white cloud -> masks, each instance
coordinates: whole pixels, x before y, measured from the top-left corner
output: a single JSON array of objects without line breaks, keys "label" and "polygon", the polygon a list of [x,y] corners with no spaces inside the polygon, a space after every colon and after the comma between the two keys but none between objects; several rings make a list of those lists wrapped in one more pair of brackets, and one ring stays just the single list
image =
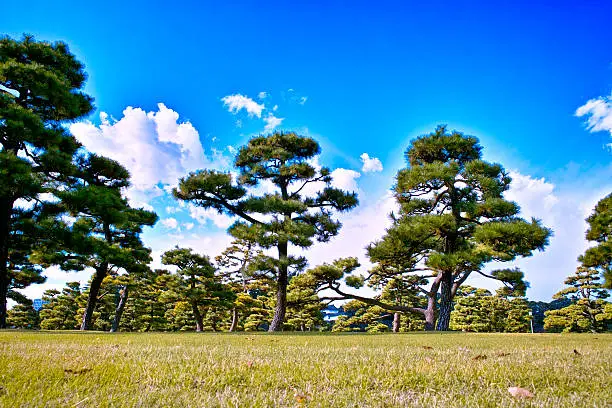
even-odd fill
[{"label": "white cloud", "polygon": [[270,114],[263,119],[266,124],[264,128],[265,131],[271,131],[281,124],[284,119],[285,118],[278,118],[271,114]]},{"label": "white cloud", "polygon": [[260,93],[259,91],[258,98],[260,99],[264,99],[268,96],[267,92],[263,91],[261,91]]},{"label": "white cloud", "polygon": [[116,160],[129,170],[131,177],[131,187],[125,192],[132,205],[148,205],[152,199],[167,194],[168,189],[177,184],[179,178],[185,176],[188,172],[203,168],[223,168],[230,161],[220,153],[213,150],[212,157],[207,157],[201,144],[198,132],[190,122],[179,122],[179,114],[160,103],[156,112],[146,112],[140,108],[128,107],[123,111],[123,116],[119,120],[109,119],[109,115],[103,112],[100,114],[101,124],[97,126],[88,121],[72,124],[69,131],[82,143],[87,150]]},{"label": "white cloud", "polygon": [[170,214],[174,214],[179,212],[183,210],[179,207],[173,206],[167,206],[165,209],[166,213]]},{"label": "white cloud", "polygon": [[[601,97],[589,100],[586,104],[580,107],[576,110],[575,115],[579,117],[587,116],[587,127],[591,132],[608,131],[612,137],[612,94],[607,97]],[[607,146],[612,147],[612,142]]]},{"label": "white cloud", "polygon": [[246,96],[239,94],[235,94],[226,96],[221,99],[223,101],[224,105],[228,107],[228,111],[232,113],[236,113],[243,109],[245,109],[250,116],[254,115],[261,119],[262,110],[266,107],[262,104],[259,104],[252,99]]},{"label": "white cloud", "polygon": [[356,179],[362,175],[360,173],[353,170],[346,169],[342,168],[338,168],[331,172],[331,175],[333,180],[331,184],[335,187],[346,191],[353,192],[358,192],[358,187]]},{"label": "white cloud", "polygon": [[360,157],[362,162],[363,162],[362,171],[367,173],[368,172],[380,172],[383,170],[383,166],[380,160],[379,159],[374,157],[370,158],[368,154],[367,153],[363,153]]},{"label": "white cloud", "polygon": [[188,229],[188,231],[193,229],[195,225],[194,223],[184,223],[183,226],[187,231]]},{"label": "white cloud", "polygon": [[548,182],[543,178],[534,178],[528,175],[524,175],[516,171],[510,171],[509,174],[512,179],[511,186],[509,190],[503,195],[506,199],[517,202],[521,208],[521,215],[528,219],[535,217],[549,223],[553,222],[551,210],[559,200],[554,191],[555,187],[552,183]]},{"label": "white cloud", "polygon": [[161,224],[165,226],[166,228],[171,229],[178,229],[179,225],[177,220],[175,218],[171,217],[169,218],[163,219],[161,220]]},{"label": "white cloud", "polygon": [[194,205],[190,203],[188,205],[190,216],[194,219],[201,224],[206,224],[210,220],[215,226],[219,228],[226,229],[234,223],[234,218],[229,216],[225,214],[220,214],[217,210],[210,208],[205,209]]},{"label": "white cloud", "polygon": [[278,105],[274,105],[273,109],[271,110],[276,111],[278,110]]},{"label": "white cloud", "polygon": [[301,96],[303,97],[300,97],[298,102],[300,105],[304,105],[308,99],[309,98],[305,96]]}]

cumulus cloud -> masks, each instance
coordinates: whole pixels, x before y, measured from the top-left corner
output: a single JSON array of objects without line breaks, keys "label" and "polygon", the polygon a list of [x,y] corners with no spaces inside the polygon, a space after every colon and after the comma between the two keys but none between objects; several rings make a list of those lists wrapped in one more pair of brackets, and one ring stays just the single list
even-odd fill
[{"label": "cumulus cloud", "polygon": [[[591,99],[585,104],[577,109],[575,113],[576,116],[581,117],[585,116],[587,117],[586,121],[587,127],[591,132],[608,131],[612,137],[612,93],[610,96]],[[607,146],[612,148],[612,142]]]},{"label": "cumulus cloud", "polygon": [[503,195],[506,199],[517,202],[521,208],[521,215],[528,219],[532,217],[553,223],[551,211],[559,200],[555,193],[555,185],[542,178],[534,178],[528,175],[524,175],[516,171],[510,171],[509,174],[512,179],[511,188]]},{"label": "cumulus cloud", "polygon": [[271,114],[270,114],[264,118],[264,122],[266,123],[264,130],[269,131],[271,131],[281,124],[284,119],[285,118],[278,118]]},{"label": "cumulus cloud", "polygon": [[364,153],[360,156],[362,163],[363,161],[362,171],[366,173],[369,172],[380,172],[383,170],[383,166],[380,160],[379,159],[374,157],[370,158],[371,157],[367,154],[369,153]]},{"label": "cumulus cloud", "polygon": [[163,195],[176,184],[179,178],[185,176],[188,172],[203,168],[223,168],[229,164],[229,160],[220,152],[214,150],[210,151],[210,157],[206,156],[196,128],[188,121],[180,122],[178,113],[160,103],[157,111],[145,112],[142,108],[127,107],[119,120],[109,119],[109,115],[103,112],[100,114],[101,124],[97,126],[88,121],[72,124],[70,128],[71,133],[82,143],[87,150],[116,160],[129,170],[131,177],[131,186],[125,193],[133,206],[147,206],[152,199]]},{"label": "cumulus cloud", "polygon": [[196,206],[190,203],[188,206],[190,216],[200,224],[207,224],[208,221],[211,221],[215,226],[219,228],[226,229],[234,223],[234,218],[229,216],[225,214],[220,214],[217,210],[210,208],[205,209],[201,207]]},{"label": "cumulus cloud", "polygon": [[260,99],[264,99],[268,96],[267,92],[263,91],[261,91],[260,93],[259,91],[258,98]]},{"label": "cumulus cloud", "polygon": [[358,172],[350,169],[339,168],[331,171],[332,181],[332,186],[346,191],[353,192],[357,192],[358,190],[357,179],[362,175]]},{"label": "cumulus cloud", "polygon": [[165,226],[166,228],[171,229],[178,229],[179,225],[178,221],[174,218],[172,217],[164,219],[161,220],[161,224]]},{"label": "cumulus cloud", "polygon": [[254,115],[261,119],[262,110],[266,107],[262,104],[259,104],[252,99],[246,96],[239,94],[235,94],[231,95],[227,95],[221,99],[226,107],[227,106],[229,112],[233,113],[237,113],[243,109],[245,109],[250,116]]}]

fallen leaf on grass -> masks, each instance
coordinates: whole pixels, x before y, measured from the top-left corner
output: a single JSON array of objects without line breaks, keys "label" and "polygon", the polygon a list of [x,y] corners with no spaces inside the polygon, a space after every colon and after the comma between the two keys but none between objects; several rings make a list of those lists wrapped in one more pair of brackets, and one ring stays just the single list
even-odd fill
[{"label": "fallen leaf on grass", "polygon": [[294,395],[294,397],[297,403],[302,404],[306,403],[310,399],[308,395],[305,394],[300,392],[296,392]]},{"label": "fallen leaf on grass", "polygon": [[423,350],[424,349],[430,350],[434,348],[433,347],[427,346],[422,346]]},{"label": "fallen leaf on grass", "polygon": [[518,398],[533,398],[534,394],[528,390],[523,388],[518,387],[514,386],[516,387],[510,387],[509,386],[508,391],[513,397]]},{"label": "fallen leaf on grass", "polygon": [[246,365],[247,365],[248,368],[252,368],[253,364],[253,361],[247,361]]},{"label": "fallen leaf on grass", "polygon": [[496,353],[497,358],[498,357],[502,357],[510,355],[510,353],[504,352],[500,352]]},{"label": "fallen leaf on grass", "polygon": [[581,355],[580,351],[579,353],[575,348],[573,351],[575,355]]},{"label": "fallen leaf on grass", "polygon": [[472,360],[482,360],[487,359],[487,355],[481,354],[478,355],[472,358]]}]

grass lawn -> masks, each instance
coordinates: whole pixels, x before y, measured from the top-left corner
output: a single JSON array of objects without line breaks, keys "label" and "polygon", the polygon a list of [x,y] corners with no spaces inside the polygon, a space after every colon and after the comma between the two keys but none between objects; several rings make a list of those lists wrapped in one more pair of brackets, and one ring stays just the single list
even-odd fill
[{"label": "grass lawn", "polygon": [[[81,407],[131,406],[222,407],[330,407],[353,406],[366,407],[427,406],[462,407],[487,406],[612,407],[612,334],[593,335],[420,333],[375,335],[359,334],[199,334],[193,333],[115,334],[99,333],[2,331],[0,335],[0,407],[76,406]],[[530,399],[515,399],[507,390],[512,386],[522,387],[536,394]]]}]

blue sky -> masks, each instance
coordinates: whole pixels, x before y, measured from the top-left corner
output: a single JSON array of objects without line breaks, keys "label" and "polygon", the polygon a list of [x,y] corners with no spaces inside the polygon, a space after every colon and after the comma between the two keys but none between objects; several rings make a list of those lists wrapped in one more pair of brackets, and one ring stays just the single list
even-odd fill
[{"label": "blue sky", "polygon": [[[280,127],[317,137],[324,149],[319,162],[338,170],[338,184],[359,190],[362,206],[345,222],[346,232],[333,243],[313,250],[311,264],[362,251],[364,244],[382,234],[385,210],[393,208],[387,196],[410,139],[443,123],[481,138],[487,160],[498,161],[514,173],[518,185],[511,197],[524,207],[525,215],[541,218],[556,231],[549,250],[521,264],[533,286],[528,293],[531,298],[548,300],[575,266],[575,258],[585,248],[583,219],[597,200],[612,190],[612,150],[605,146],[612,141],[612,107],[608,98],[612,92],[612,32],[609,25],[612,3],[604,1],[492,2],[367,2],[200,2],[87,2],[7,1],[0,16],[1,31],[15,38],[29,32],[41,40],[64,40],[85,64],[89,79],[86,90],[95,97],[98,111],[73,130],[86,146],[124,162],[141,185],[130,196],[132,201],[153,206],[163,220],[144,237],[157,253],[178,242],[213,254],[227,242],[222,228],[230,221],[179,206],[165,193],[174,176],[203,165],[226,168],[233,148],[281,119]],[[30,289],[32,297],[49,285],[61,285],[67,279],[87,280],[87,276],[49,270],[49,284]],[[382,171],[365,171],[361,154],[380,160]],[[158,178],[137,174],[157,164]],[[575,112],[590,101],[579,118]],[[181,165],[165,168],[174,159]]]}]

